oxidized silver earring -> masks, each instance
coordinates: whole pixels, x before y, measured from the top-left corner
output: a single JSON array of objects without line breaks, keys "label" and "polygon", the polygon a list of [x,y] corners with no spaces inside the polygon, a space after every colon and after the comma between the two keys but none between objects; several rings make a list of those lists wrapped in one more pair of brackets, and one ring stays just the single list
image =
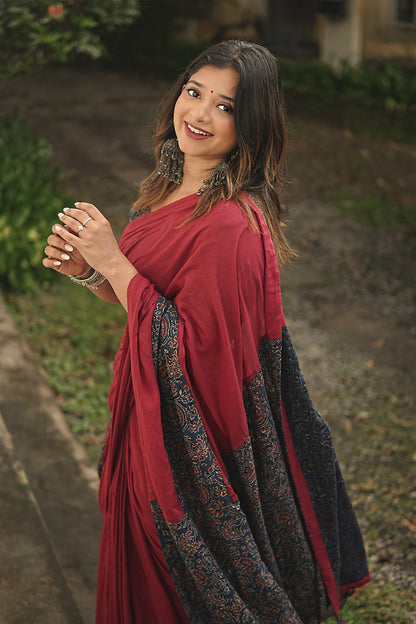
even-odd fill
[{"label": "oxidized silver earring", "polygon": [[200,195],[209,189],[216,187],[221,186],[226,182],[226,173],[230,165],[236,158],[239,152],[239,148],[237,146],[231,154],[226,161],[223,161],[217,164],[215,168],[214,168],[210,177],[202,181],[202,186],[198,190],[196,195]]},{"label": "oxidized silver earring", "polygon": [[159,166],[158,173],[178,185],[182,183],[183,175],[183,170],[184,154],[180,149],[176,137],[165,141],[161,150],[161,158]]}]

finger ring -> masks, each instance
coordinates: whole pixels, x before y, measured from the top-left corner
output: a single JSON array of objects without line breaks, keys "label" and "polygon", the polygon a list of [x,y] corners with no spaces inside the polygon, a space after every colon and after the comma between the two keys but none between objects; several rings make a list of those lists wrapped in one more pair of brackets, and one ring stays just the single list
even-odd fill
[{"label": "finger ring", "polygon": [[93,219],[89,216],[88,216],[86,220],[83,222],[82,226],[85,227],[87,223],[91,220]]},{"label": "finger ring", "polygon": [[80,224],[78,227],[78,231],[82,231],[84,229],[83,225]]}]

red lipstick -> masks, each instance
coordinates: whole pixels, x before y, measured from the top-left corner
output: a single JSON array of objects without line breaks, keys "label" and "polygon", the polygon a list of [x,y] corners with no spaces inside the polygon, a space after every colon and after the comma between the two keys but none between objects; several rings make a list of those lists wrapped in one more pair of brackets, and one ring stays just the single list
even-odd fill
[{"label": "red lipstick", "polygon": [[[210,133],[208,133],[204,130],[186,122],[184,122],[186,135],[193,139],[197,140],[201,140],[209,138],[214,135]],[[189,126],[204,133],[205,134],[198,134],[192,131]]]}]

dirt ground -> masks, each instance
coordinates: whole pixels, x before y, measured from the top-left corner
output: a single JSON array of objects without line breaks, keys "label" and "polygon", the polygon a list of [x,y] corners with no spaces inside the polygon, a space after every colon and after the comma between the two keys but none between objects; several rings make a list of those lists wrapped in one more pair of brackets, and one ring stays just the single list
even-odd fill
[{"label": "dirt ground", "polygon": [[[399,397],[403,418],[413,422],[416,399],[415,368],[416,338],[416,258],[414,248],[403,232],[393,232],[360,225],[352,219],[330,209],[322,199],[330,189],[355,187],[368,194],[377,189],[411,206],[416,192],[416,139],[412,144],[384,143],[353,134],[339,122],[324,123],[298,113],[292,115],[289,107],[290,145],[284,199],[290,214],[289,237],[299,251],[300,259],[282,272],[284,306],[288,323],[312,396],[324,415],[328,415],[336,439],[342,448],[344,434],[350,435],[355,422],[351,415],[362,414],[378,401],[383,401],[387,393]],[[59,167],[61,186],[79,199],[95,203],[112,222],[117,232],[121,232],[138,185],[150,168],[152,160],[151,133],[154,114],[165,83],[131,74],[65,69],[46,69],[36,74],[0,82],[0,113],[18,109],[33,129],[41,133],[54,147],[54,164]],[[416,561],[406,559],[404,551],[414,542],[415,528],[401,534],[401,547],[396,549],[391,538],[379,545],[384,551],[391,550],[387,563],[374,555],[376,566],[389,565],[390,571],[416,590]],[[353,460],[353,446],[344,448],[343,463],[350,454],[346,469],[353,477],[360,468],[360,459]],[[409,497],[416,497],[414,463],[403,478],[407,483]]]}]

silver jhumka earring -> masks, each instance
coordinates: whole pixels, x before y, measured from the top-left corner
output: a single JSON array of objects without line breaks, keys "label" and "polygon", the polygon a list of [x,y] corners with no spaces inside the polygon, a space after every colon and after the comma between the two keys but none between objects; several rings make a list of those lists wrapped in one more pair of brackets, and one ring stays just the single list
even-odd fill
[{"label": "silver jhumka earring", "polygon": [[223,161],[217,164],[215,168],[214,168],[210,177],[202,181],[202,186],[197,190],[197,195],[201,195],[209,189],[221,186],[225,183],[226,179],[226,173],[230,165],[236,158],[239,152],[239,148],[237,146],[231,154],[226,161]]},{"label": "silver jhumka earring", "polygon": [[184,157],[183,153],[180,149],[176,137],[165,141],[161,150],[161,158],[158,171],[157,173],[168,179],[178,185],[182,183],[183,175],[183,167]]}]

